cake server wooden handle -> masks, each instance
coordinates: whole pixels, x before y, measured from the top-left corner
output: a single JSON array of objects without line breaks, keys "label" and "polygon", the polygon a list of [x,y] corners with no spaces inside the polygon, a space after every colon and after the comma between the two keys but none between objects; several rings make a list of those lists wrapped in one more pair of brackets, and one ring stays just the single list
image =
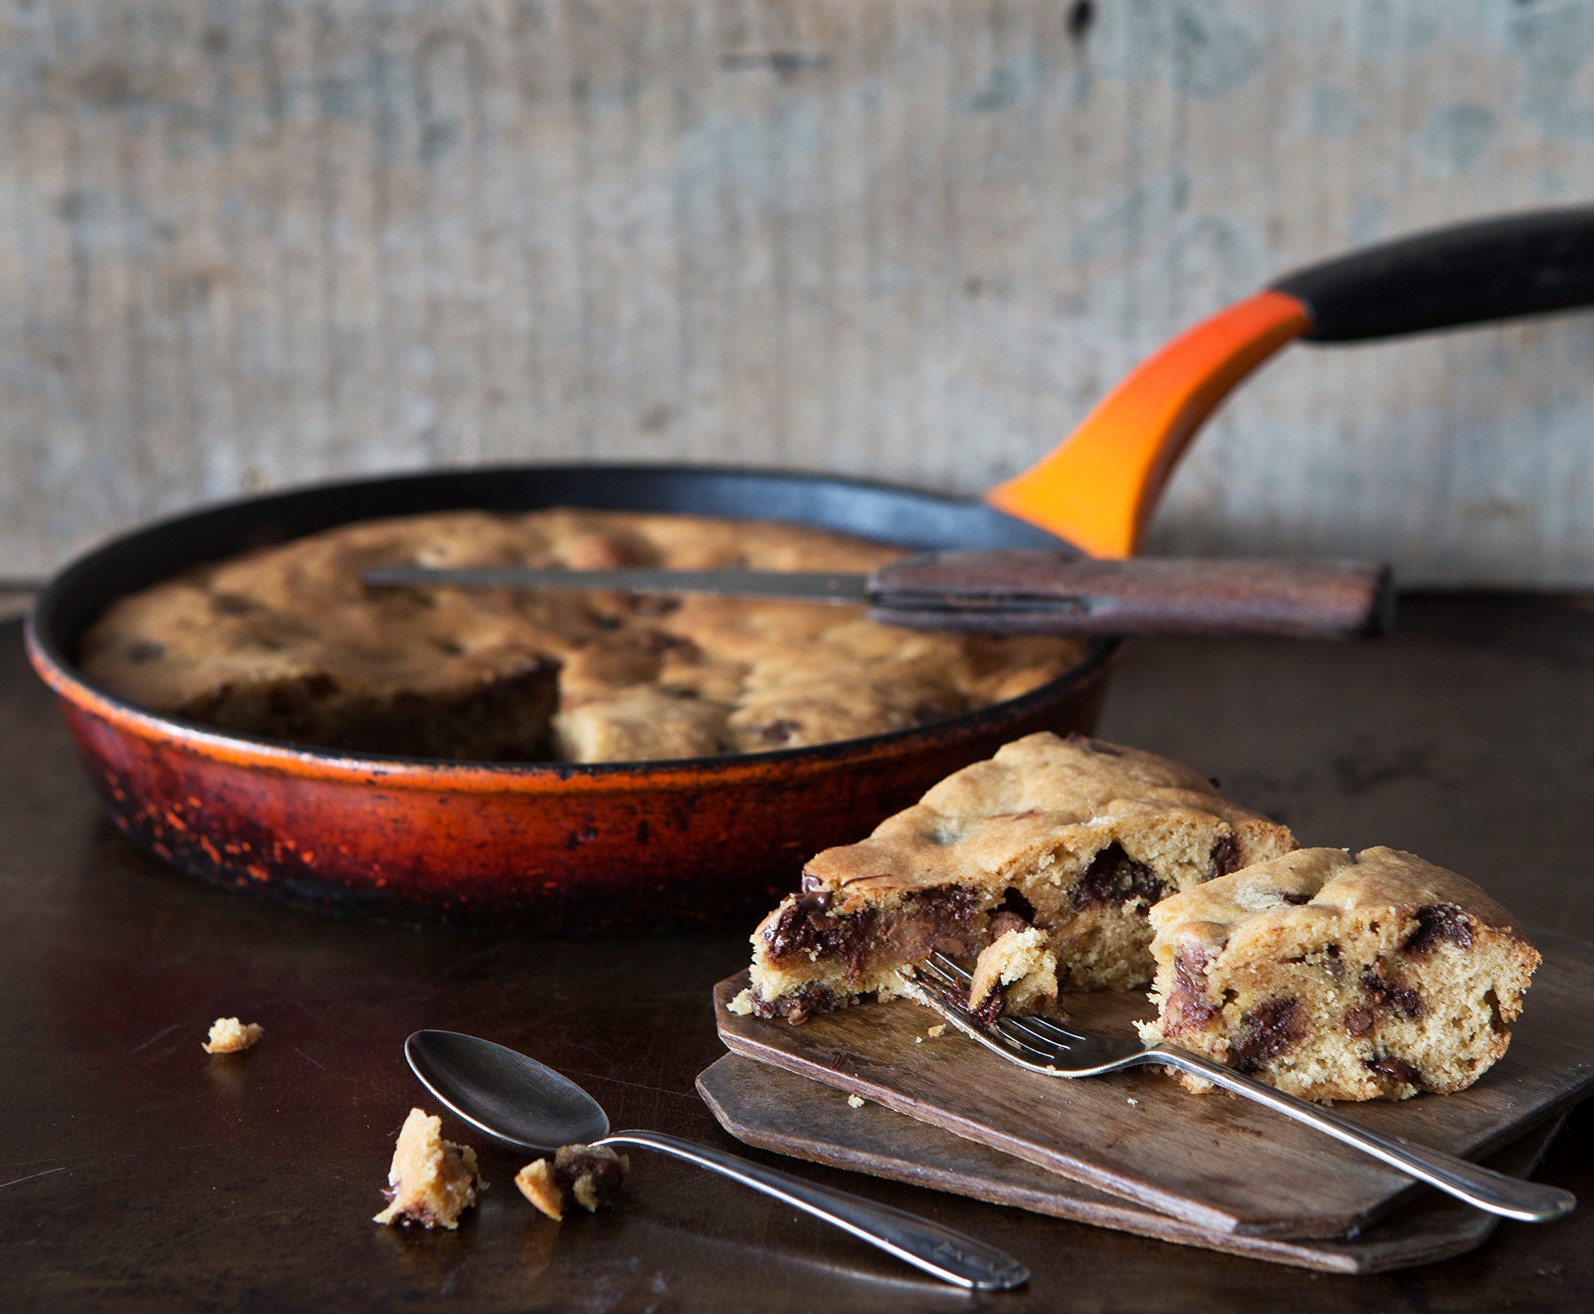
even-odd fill
[{"label": "cake server wooden handle", "polygon": [[1102,560],[1039,549],[925,552],[884,566],[870,576],[870,616],[883,622],[910,627],[1012,635],[1169,636],[1348,638],[1380,634],[1393,622],[1393,591],[1389,566],[1371,562],[1243,559],[1160,559]]}]

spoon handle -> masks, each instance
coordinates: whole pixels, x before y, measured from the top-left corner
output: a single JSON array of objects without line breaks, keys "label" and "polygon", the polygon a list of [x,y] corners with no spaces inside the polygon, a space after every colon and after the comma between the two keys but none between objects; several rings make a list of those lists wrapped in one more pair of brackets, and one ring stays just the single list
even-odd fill
[{"label": "spoon handle", "polygon": [[830,1223],[951,1284],[978,1289],[1011,1289],[1028,1281],[1028,1271],[1008,1254],[969,1236],[895,1208],[876,1204],[851,1194],[821,1186],[721,1151],[651,1131],[625,1130],[610,1135],[595,1143],[632,1145],[657,1150],[721,1174]]}]

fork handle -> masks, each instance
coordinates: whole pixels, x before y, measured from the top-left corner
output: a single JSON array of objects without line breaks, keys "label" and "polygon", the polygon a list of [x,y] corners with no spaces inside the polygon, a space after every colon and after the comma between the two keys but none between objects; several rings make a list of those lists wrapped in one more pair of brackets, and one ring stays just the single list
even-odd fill
[{"label": "fork handle", "polygon": [[1200,1055],[1166,1045],[1155,1045],[1144,1052],[1141,1061],[1171,1067],[1202,1078],[1305,1124],[1401,1170],[1442,1191],[1488,1212],[1521,1221],[1542,1222],[1562,1217],[1576,1206],[1576,1197],[1568,1191],[1501,1174],[1477,1164],[1360,1125],[1326,1107],[1315,1105],[1274,1089]]},{"label": "fork handle", "polygon": [[977,1289],[1010,1289],[1027,1283],[1028,1271],[1007,1253],[974,1238],[894,1207],[880,1205],[842,1191],[827,1188],[713,1148],[650,1131],[628,1130],[614,1133],[595,1143],[632,1145],[656,1150],[728,1177],[834,1225],[916,1267],[954,1285]]}]

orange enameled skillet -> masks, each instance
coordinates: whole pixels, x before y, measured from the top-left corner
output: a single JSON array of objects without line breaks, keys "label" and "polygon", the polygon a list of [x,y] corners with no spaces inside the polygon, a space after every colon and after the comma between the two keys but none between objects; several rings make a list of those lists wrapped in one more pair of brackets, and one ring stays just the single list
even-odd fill
[{"label": "orange enameled skillet", "polygon": [[796,883],[802,860],[821,847],[857,839],[947,773],[1034,729],[1090,731],[1095,722],[1118,645],[1098,642],[1082,663],[1024,697],[915,729],[810,748],[707,759],[591,765],[463,763],[346,754],[231,734],[136,708],[86,683],[72,661],[80,635],[112,600],[207,560],[360,519],[451,508],[526,509],[555,504],[753,517],[800,522],[923,548],[1051,547],[1113,557],[1132,554],[1174,463],[1203,420],[1244,376],[1287,342],[1360,340],[1594,303],[1594,208],[1520,215],[1418,235],[1304,270],[1196,325],[1133,372],[1058,449],[1030,471],[971,502],[860,480],[752,470],[669,466],[537,466],[422,474],[305,488],[210,508],[134,531],[69,564],[43,591],[27,622],[30,659],[57,694],[74,739],[117,827],[139,846],[188,872],[330,910],[420,920],[583,929],[656,926],[697,918],[744,918]]}]

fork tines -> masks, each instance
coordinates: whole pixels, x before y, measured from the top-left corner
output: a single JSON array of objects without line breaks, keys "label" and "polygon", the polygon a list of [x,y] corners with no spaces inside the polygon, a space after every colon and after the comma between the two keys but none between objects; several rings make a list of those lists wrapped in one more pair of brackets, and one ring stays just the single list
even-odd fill
[{"label": "fork tines", "polygon": [[925,962],[908,974],[929,1006],[971,1037],[993,1048],[990,1041],[997,1040],[1019,1060],[1044,1065],[1066,1053],[1072,1044],[1084,1038],[1055,1023],[1043,1018],[1000,1018],[988,1023],[968,1009],[968,991],[972,978],[968,972],[943,953],[935,952]]},{"label": "fork tines", "polygon": [[[1042,1038],[1059,1043],[1086,1039],[1080,1033],[1072,1031],[1049,1019],[1033,1016],[1020,1018],[1011,1017],[1000,1019],[1013,1029],[1031,1034],[1038,1039]],[[934,951],[925,965],[939,970],[942,975],[960,987],[966,1002],[968,989],[972,982],[972,975],[952,959],[940,951]]]}]

